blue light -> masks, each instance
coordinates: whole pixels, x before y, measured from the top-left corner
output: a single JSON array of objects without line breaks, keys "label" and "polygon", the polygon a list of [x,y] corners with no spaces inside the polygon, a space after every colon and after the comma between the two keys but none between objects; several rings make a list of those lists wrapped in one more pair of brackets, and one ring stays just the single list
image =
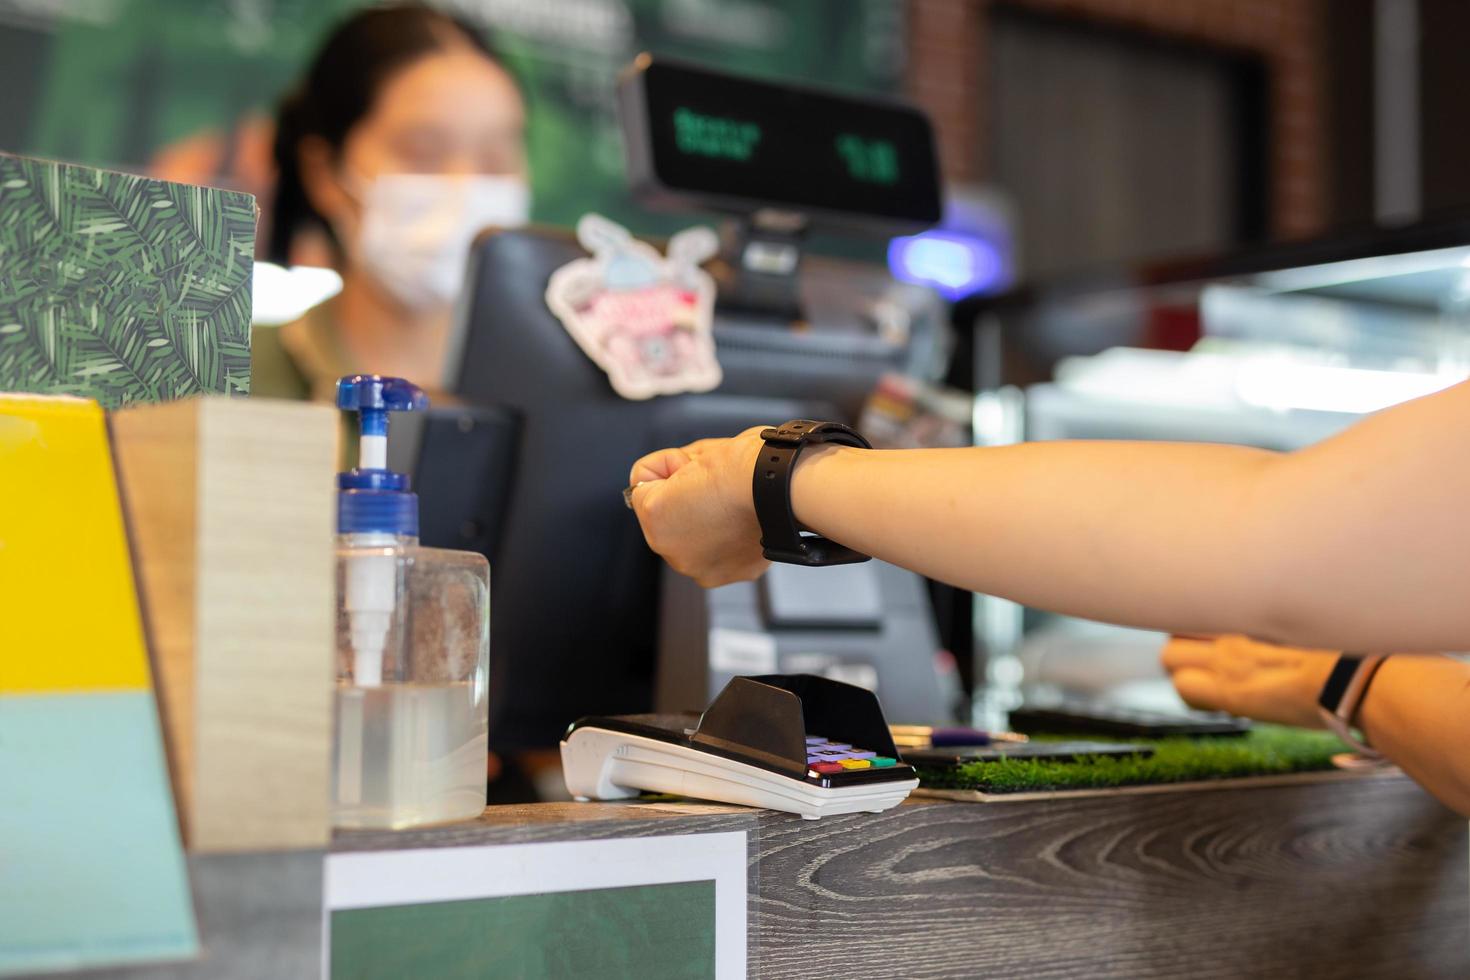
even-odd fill
[{"label": "blue light", "polygon": [[997,242],[952,232],[931,231],[893,239],[889,244],[888,263],[892,275],[899,280],[933,287],[949,300],[1000,287],[1007,281],[1007,263]]}]

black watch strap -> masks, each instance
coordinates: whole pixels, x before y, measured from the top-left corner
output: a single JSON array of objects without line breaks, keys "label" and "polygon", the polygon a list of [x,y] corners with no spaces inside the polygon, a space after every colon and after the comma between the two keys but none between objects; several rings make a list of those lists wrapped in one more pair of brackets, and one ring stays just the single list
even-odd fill
[{"label": "black watch strap", "polygon": [[1355,717],[1378,670],[1385,660],[1385,656],[1343,653],[1339,657],[1322,688],[1318,700],[1319,713],[1326,727],[1347,744],[1356,749],[1359,755],[1371,760],[1382,760],[1382,755],[1354,732]]},{"label": "black watch strap", "polygon": [[1343,698],[1363,661],[1363,657],[1350,653],[1343,653],[1338,658],[1319,695],[1318,703],[1321,708],[1335,715]]},{"label": "black watch strap", "polygon": [[832,443],[862,448],[872,447],[856,430],[840,423],[793,419],[776,428],[767,428],[760,433],[765,444],[757,461],[753,476],[753,499],[757,518],[761,528],[763,553],[767,560],[809,566],[821,566],[862,562],[868,560],[867,556],[825,538],[800,533],[791,502],[791,477],[799,455],[807,445]]}]

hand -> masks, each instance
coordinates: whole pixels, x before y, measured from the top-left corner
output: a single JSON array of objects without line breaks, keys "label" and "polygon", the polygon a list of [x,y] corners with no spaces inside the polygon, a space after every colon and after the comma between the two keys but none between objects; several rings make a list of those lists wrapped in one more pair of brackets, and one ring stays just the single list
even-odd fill
[{"label": "hand", "polygon": [[1175,636],[1166,644],[1161,659],[1181,697],[1193,708],[1222,711],[1267,722],[1311,728],[1323,727],[1317,709],[1317,698],[1338,656],[1337,652],[1290,648],[1253,641],[1245,637],[1191,638]]},{"label": "hand", "polygon": [[763,444],[758,426],[730,439],[706,439],[680,448],[666,449],[641,458],[632,467],[629,483],[635,487],[630,500],[650,547],[666,559],[674,569],[708,588],[758,577],[769,565],[762,555],[760,530],[753,505],[752,484],[755,463]]}]

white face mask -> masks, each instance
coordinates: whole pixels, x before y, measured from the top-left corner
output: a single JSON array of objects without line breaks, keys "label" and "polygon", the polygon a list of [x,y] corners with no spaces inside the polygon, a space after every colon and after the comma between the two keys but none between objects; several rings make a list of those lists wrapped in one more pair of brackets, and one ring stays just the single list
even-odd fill
[{"label": "white face mask", "polygon": [[527,223],[531,196],[525,179],[511,176],[387,174],[374,178],[361,195],[362,215],[356,242],[349,247],[354,260],[410,311],[421,312],[451,306],[461,291],[468,263],[468,254],[475,235],[487,227],[518,227]]}]

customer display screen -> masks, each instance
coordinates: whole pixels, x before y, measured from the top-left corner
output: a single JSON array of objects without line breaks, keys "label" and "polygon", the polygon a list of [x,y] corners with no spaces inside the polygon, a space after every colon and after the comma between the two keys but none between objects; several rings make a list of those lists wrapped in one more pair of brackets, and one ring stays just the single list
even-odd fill
[{"label": "customer display screen", "polygon": [[765,207],[883,220],[903,225],[929,225],[940,219],[939,182],[931,128],[925,115],[910,106],[790,88],[641,57],[623,86],[624,112],[637,120],[628,125],[629,150],[635,186],[694,199],[694,203],[747,211]]}]

